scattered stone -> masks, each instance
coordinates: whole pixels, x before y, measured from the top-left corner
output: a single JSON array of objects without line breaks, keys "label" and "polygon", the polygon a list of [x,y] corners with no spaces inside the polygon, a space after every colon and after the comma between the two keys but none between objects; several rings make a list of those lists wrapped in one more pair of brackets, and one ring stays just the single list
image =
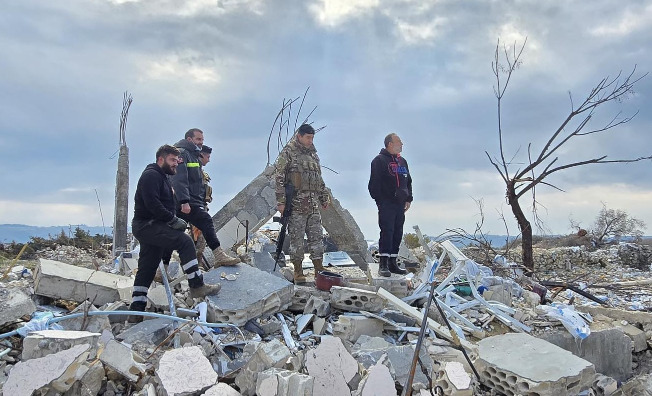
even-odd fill
[{"label": "scattered stone", "polygon": [[217,373],[213,369],[208,359],[203,355],[202,348],[198,346],[192,346],[183,348],[175,349],[165,352],[160,359],[156,374],[163,388],[168,396],[197,394],[216,384],[218,377]]},{"label": "scattered stone", "polygon": [[113,302],[120,299],[118,288],[133,284],[133,279],[124,276],[116,275],[101,271],[96,271],[59,262],[45,259],[40,259],[35,271],[34,282],[35,294],[60,299],[75,301],[80,303],[88,299],[95,304],[100,305]]},{"label": "scattered stone", "polygon": [[361,382],[355,395],[364,396],[395,396],[397,393],[394,381],[387,366],[379,362],[370,368],[366,377]]},{"label": "scattered stone", "polygon": [[384,325],[382,321],[372,318],[368,318],[364,316],[354,316],[340,315],[337,321],[333,325],[333,335],[342,339],[355,343],[361,335],[366,335],[372,337],[380,337],[382,334]]},{"label": "scattered stone", "polygon": [[31,315],[36,309],[35,305],[27,294],[16,288],[8,288],[2,287],[0,290],[0,326],[12,322],[19,320],[22,317]]},{"label": "scattered stone", "polygon": [[105,378],[105,370],[102,363],[98,360],[96,360],[81,367],[81,369],[86,370],[84,374],[75,382],[69,390],[65,392],[63,396],[91,396],[98,395]]},{"label": "scattered stone", "polygon": [[[91,316],[81,317],[65,320],[58,323],[66,330],[83,331],[87,331],[95,333],[101,333],[106,330],[111,330],[111,324],[108,316],[98,315]],[[73,313],[81,313],[86,311],[91,312],[100,311],[93,305],[89,301],[85,301],[70,312]]]},{"label": "scattered stone", "polygon": [[230,386],[224,383],[218,383],[207,390],[202,396],[241,396],[241,393],[240,393]]},{"label": "scattered stone", "polygon": [[144,373],[146,368],[144,364],[145,360],[134,352],[127,346],[115,340],[110,340],[106,345],[100,356],[100,360],[105,364],[132,382],[137,382],[140,376]]},{"label": "scattered stone", "polygon": [[117,339],[126,343],[127,344],[136,344],[141,343],[154,345],[158,345],[166,339],[173,328],[173,320],[162,318],[155,318],[157,319],[145,320],[134,325],[128,329],[117,335]]},{"label": "scattered stone", "polygon": [[473,396],[473,391],[471,387],[471,378],[465,369],[463,364],[456,362],[444,362],[441,368],[436,374],[436,385],[440,386],[446,395]]},{"label": "scattered stone", "polygon": [[613,394],[617,389],[618,384],[616,380],[610,377],[598,373],[595,378],[592,387],[597,396],[609,396]]},{"label": "scattered stone", "polygon": [[316,296],[311,296],[307,301],[303,310],[304,314],[311,313],[323,318],[329,315],[331,310],[330,308],[330,304],[322,299]]},{"label": "scattered stone", "polygon": [[349,384],[351,384],[358,374],[358,364],[345,348],[340,339],[336,337],[324,336],[321,343],[317,348],[310,350],[306,353],[306,367],[309,373],[314,379],[313,396],[319,396],[348,395],[351,391]]},{"label": "scattered stone", "polygon": [[33,332],[28,334],[23,341],[22,360],[26,360],[39,358],[65,350],[77,345],[89,345],[89,358],[93,360],[96,356],[100,334],[83,331],[44,330]]},{"label": "scattered stone", "polygon": [[277,339],[273,339],[272,341],[258,344],[252,356],[236,377],[235,382],[243,396],[251,396],[255,394],[258,374],[270,368],[283,368],[288,360],[291,356],[290,350]]},{"label": "scattered stone", "polygon": [[647,342],[647,338],[646,333],[641,330],[635,326],[628,324],[621,327],[623,331],[632,341],[632,347],[634,354],[645,350],[648,348]]},{"label": "scattered stone", "polygon": [[383,309],[385,301],[374,292],[366,291],[347,287],[333,286],[331,289],[331,305],[332,307],[346,311],[358,312],[362,310],[372,312],[378,312]]},{"label": "scattered stone", "polygon": [[275,368],[271,368],[262,372],[258,375],[256,387],[256,395],[261,396],[313,396],[313,385],[314,381],[313,377],[287,370]]},{"label": "scattered stone", "polygon": [[90,345],[85,344],[83,345],[76,345],[68,349],[46,356],[17,363],[9,373],[9,377],[3,388],[4,395],[19,396],[30,396],[35,392],[50,386],[56,391],[61,392],[68,391],[76,379],[77,372],[79,368],[87,358]]}]

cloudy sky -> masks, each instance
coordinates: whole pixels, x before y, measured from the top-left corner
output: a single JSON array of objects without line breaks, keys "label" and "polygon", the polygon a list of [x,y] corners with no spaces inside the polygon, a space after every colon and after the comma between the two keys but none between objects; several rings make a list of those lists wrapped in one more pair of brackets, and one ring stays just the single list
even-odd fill
[{"label": "cloudy sky", "polygon": [[[416,223],[427,234],[437,234],[448,228],[471,228],[479,218],[474,199],[484,200],[486,232],[505,233],[498,212],[504,212],[512,235],[517,229],[504,198],[504,185],[484,152],[498,156],[497,113],[491,64],[498,39],[509,46],[527,41],[520,66],[513,78],[503,103],[505,154],[517,168],[525,163],[528,143],[536,153],[572,108],[568,92],[576,104],[604,77],[630,72],[637,65],[637,76],[652,70],[649,39],[652,35],[652,1],[616,2],[605,0],[575,2],[416,0],[186,0],[145,1],[133,0],[3,0],[0,11],[0,147],[7,162],[0,174],[0,222],[32,225],[101,224],[96,190],[107,226],[112,223],[122,93],[127,89],[134,97],[127,124],[127,142],[130,149],[131,198],[139,175],[161,144],[177,142],[191,126],[204,129],[206,143],[216,148],[207,169],[213,178],[216,211],[266,167],[268,133],[284,99],[298,97],[310,86],[305,108],[318,106],[310,121],[327,127],[314,139],[323,164],[339,173],[324,171],[326,182],[342,205],[350,210],[368,239],[377,238],[376,209],[367,193],[370,160],[379,152],[385,134],[396,131],[405,143],[404,153],[413,175],[415,201],[406,219],[406,232]],[[650,160],[628,165],[594,165],[553,175],[547,180],[566,192],[542,186],[537,192],[541,215],[552,233],[569,233],[569,215],[588,227],[604,201],[609,207],[623,209],[652,226]],[[626,100],[601,107],[588,127],[597,127],[621,111],[621,117],[641,111],[633,121],[608,133],[570,140],[559,153],[559,164],[608,154],[611,159],[652,155],[652,76],[641,80]]]}]

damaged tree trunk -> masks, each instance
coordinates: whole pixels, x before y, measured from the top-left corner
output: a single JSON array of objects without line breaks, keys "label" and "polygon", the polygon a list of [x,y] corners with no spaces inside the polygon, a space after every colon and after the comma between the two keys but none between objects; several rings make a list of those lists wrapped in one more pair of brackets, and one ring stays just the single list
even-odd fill
[{"label": "damaged tree trunk", "polygon": [[517,221],[521,235],[522,257],[522,263],[527,269],[529,273],[534,273],[534,266],[532,246],[532,228],[530,223],[525,216],[519,203],[514,183],[509,183],[507,190],[507,200]]},{"label": "damaged tree trunk", "polygon": [[113,227],[113,257],[117,257],[122,252],[127,251],[127,233],[128,211],[129,179],[129,150],[126,143],[126,122],[129,108],[132,101],[132,96],[125,92],[123,99],[123,107],[120,122],[120,144],[118,162],[118,167],[116,176],[115,197],[114,222]]}]

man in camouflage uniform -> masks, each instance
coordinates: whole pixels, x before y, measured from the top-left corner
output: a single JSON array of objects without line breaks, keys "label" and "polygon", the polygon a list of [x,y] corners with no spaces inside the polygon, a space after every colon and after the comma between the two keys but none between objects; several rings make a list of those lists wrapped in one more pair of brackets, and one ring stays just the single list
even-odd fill
[{"label": "man in camouflage uniform", "polygon": [[275,164],[276,169],[275,174],[277,208],[282,214],[286,205],[291,203],[286,202],[286,185],[290,183],[294,186],[295,192],[291,202],[292,206],[292,213],[289,219],[290,254],[294,269],[294,283],[305,282],[302,266],[304,255],[304,233],[307,237],[307,246],[316,272],[323,270],[323,254],[324,250],[322,242],[323,235],[321,221],[320,206],[325,210],[330,202],[330,198],[321,175],[320,163],[313,142],[315,131],[311,125],[303,124],[281,152]]}]

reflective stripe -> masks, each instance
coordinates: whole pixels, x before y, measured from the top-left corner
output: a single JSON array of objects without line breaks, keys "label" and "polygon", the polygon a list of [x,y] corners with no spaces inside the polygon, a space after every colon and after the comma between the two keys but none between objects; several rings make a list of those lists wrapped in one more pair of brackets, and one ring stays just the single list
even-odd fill
[{"label": "reflective stripe", "polygon": [[187,278],[190,279],[192,279],[196,277],[201,276],[201,272],[200,271],[197,271],[187,274]]},{"label": "reflective stripe", "polygon": [[384,257],[390,257],[390,254],[388,253],[380,253],[379,256]]},{"label": "reflective stripe", "polygon": [[146,296],[132,296],[132,302],[144,302],[146,303],[148,301]]},{"label": "reflective stripe", "polygon": [[186,165],[188,168],[195,168],[200,166],[200,163],[196,162],[190,162],[186,163]]},{"label": "reflective stripe", "polygon": [[194,266],[198,266],[198,260],[196,259],[194,259],[183,265],[182,266],[183,270],[186,271],[190,268]]},{"label": "reflective stripe", "polygon": [[134,293],[137,292],[147,293],[148,291],[148,287],[140,286],[133,286],[133,291]]},{"label": "reflective stripe", "polygon": [[392,255],[388,255],[391,257],[398,257],[398,254],[390,254]]}]

